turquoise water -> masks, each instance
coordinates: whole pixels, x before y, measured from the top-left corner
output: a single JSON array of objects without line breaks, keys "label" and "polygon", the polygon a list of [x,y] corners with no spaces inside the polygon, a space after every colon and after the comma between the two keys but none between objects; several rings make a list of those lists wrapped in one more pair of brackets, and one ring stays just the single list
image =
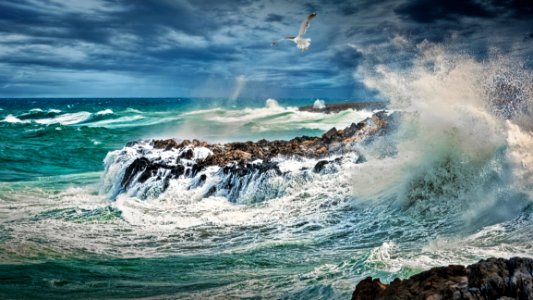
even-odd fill
[{"label": "turquoise water", "polygon": [[[348,299],[357,281],[367,276],[379,276],[385,281],[408,276],[429,267],[453,263],[470,263],[489,256],[533,256],[533,223],[531,199],[531,166],[515,162],[527,162],[532,134],[522,127],[496,117],[488,119],[470,111],[442,121],[442,127],[424,126],[424,118],[412,119],[408,114],[397,131],[358,146],[368,161],[363,164],[344,166],[338,172],[293,180],[282,196],[259,203],[237,204],[220,197],[200,198],[174,186],[157,198],[142,200],[124,195],[114,201],[100,192],[105,156],[134,140],[157,138],[196,138],[216,142],[268,139],[285,139],[303,135],[319,135],[332,127],[342,128],[370,116],[373,112],[349,110],[333,114],[300,112],[294,107],[313,104],[314,99],[237,101],[210,99],[140,99],[0,99],[0,298],[90,299],[99,298],[231,298]],[[481,128],[459,122],[485,122]],[[459,126],[450,131],[450,123]]]},{"label": "turquoise water", "polygon": [[[264,101],[235,101],[211,99],[177,99],[0,99],[0,119],[5,120],[1,124],[0,138],[4,143],[1,148],[0,161],[6,165],[0,172],[0,181],[9,181],[26,180],[37,177],[98,171],[102,169],[102,160],[107,152],[121,147],[128,142],[144,138],[161,137],[172,137],[186,123],[194,122],[194,116],[183,116],[184,112],[221,107],[250,108],[264,106]],[[247,134],[247,128],[253,125],[253,120],[243,125],[239,132],[234,135],[227,135],[224,128],[212,127],[208,124],[196,124],[195,130],[211,140],[229,137],[236,138],[241,137],[246,139],[268,137],[284,138],[296,134],[319,134],[321,130],[309,129],[299,129],[251,134]],[[292,105],[309,104],[309,99],[287,101]],[[269,114],[268,118],[276,118],[280,116]]]}]

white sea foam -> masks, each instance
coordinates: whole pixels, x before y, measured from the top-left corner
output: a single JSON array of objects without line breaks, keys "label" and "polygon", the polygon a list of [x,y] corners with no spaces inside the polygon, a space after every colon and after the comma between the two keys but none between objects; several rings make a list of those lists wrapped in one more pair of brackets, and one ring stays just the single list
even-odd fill
[{"label": "white sea foam", "polygon": [[125,116],[113,119],[101,120],[92,122],[88,122],[86,125],[90,127],[100,127],[115,128],[119,128],[135,126],[143,126],[136,121],[141,120],[145,118],[144,116],[138,115],[134,115],[132,116]]},{"label": "white sea foam", "polygon": [[133,113],[142,114],[143,112],[143,111],[136,109],[132,108],[128,108],[124,111],[126,112]]},{"label": "white sea foam", "polygon": [[[263,190],[252,184],[248,195],[276,190],[283,192],[264,201],[232,203],[223,195],[204,197],[206,191],[200,187],[191,189],[192,178],[172,179],[165,193],[143,200],[124,192],[112,203],[106,195],[99,195],[90,189],[68,189],[59,193],[27,188],[0,194],[0,219],[10,239],[0,239],[2,247],[1,260],[10,262],[22,253],[28,257],[39,259],[43,253],[66,257],[101,255],[108,257],[153,257],[193,255],[256,254],[280,263],[280,250],[283,256],[297,255],[300,261],[311,261],[313,267],[282,279],[287,286],[311,285],[319,281],[329,286],[344,280],[351,291],[355,276],[384,276],[389,280],[431,267],[452,264],[467,264],[486,257],[531,256],[533,223],[530,211],[523,209],[531,198],[532,133],[525,120],[514,115],[504,120],[490,109],[485,101],[489,94],[478,76],[489,74],[500,66],[486,66],[471,59],[452,59],[453,65],[449,66],[447,57],[432,49],[437,64],[417,62],[412,73],[404,73],[381,66],[376,75],[364,77],[390,99],[395,107],[409,111],[397,135],[375,138],[372,143],[357,145],[368,161],[355,164],[356,157],[346,155],[335,171],[319,174],[309,171],[317,161],[279,158],[280,171],[298,175],[276,178]],[[197,128],[211,121],[212,127],[242,127],[243,131],[280,130],[287,128],[340,128],[358,119],[364,112],[348,111],[333,115],[305,113],[270,101],[265,107],[240,111],[219,109],[198,111],[181,116],[190,119],[191,132],[203,133]],[[141,148],[128,147],[108,153],[105,163],[107,176],[102,177],[101,187],[111,190],[119,189],[125,166],[142,155],[171,164],[179,154],[176,149],[156,151],[146,144]],[[211,186],[222,177],[219,167],[205,169],[206,186]],[[193,156],[198,160],[209,153],[199,147]],[[225,285],[217,291],[223,296],[229,286]],[[258,279],[257,287],[263,291],[265,283]],[[206,296],[213,295],[211,288]]]},{"label": "white sea foam", "polygon": [[49,125],[50,124],[56,124],[58,123],[64,125],[71,125],[80,123],[90,119],[90,118],[92,114],[88,112],[82,111],[83,112],[72,113],[68,113],[56,116],[57,117],[52,118],[38,119],[34,120],[36,123]]},{"label": "white sea foam", "polygon": [[316,99],[314,103],[313,104],[313,108],[318,109],[324,109],[325,107],[325,102],[324,100]]},{"label": "white sea foam", "polygon": [[193,159],[198,160],[202,160],[213,154],[211,150],[205,147],[195,147],[193,153]]},{"label": "white sea foam", "polygon": [[[297,107],[283,107],[274,99],[266,99],[264,107],[256,108],[230,109],[223,109],[219,108],[194,111],[183,114],[184,123],[176,130],[168,133],[169,138],[177,136],[191,138],[197,138],[221,141],[227,141],[228,137],[258,134],[269,132],[288,132],[300,129],[316,130],[324,131],[333,127],[340,128],[344,128],[354,122],[356,123],[365,119],[372,115],[372,111],[359,111],[350,109],[336,113],[328,114],[304,111],[300,111]],[[167,136],[162,133],[162,137]]]},{"label": "white sea foam", "polygon": [[2,121],[2,122],[11,123],[29,123],[29,121],[27,120],[21,120],[11,114],[9,114],[9,115],[5,117]]},{"label": "white sea foam", "polygon": [[95,114],[98,115],[107,115],[115,113],[112,111],[114,110],[108,109],[106,109],[104,110],[99,111]]},{"label": "white sea foam", "polygon": [[[420,53],[410,70],[399,70],[383,65],[372,68],[359,67],[358,74],[368,87],[377,89],[390,100],[393,107],[412,112],[405,119],[402,127],[404,134],[399,140],[396,158],[398,162],[403,161],[398,172],[405,174],[396,183],[404,184],[405,202],[412,204],[413,199],[420,197],[434,198],[440,196],[429,190],[430,185],[437,185],[454,195],[462,194],[461,199],[453,206],[460,207],[472,218],[474,210],[486,214],[489,206],[500,202],[499,190],[505,187],[525,191],[529,189],[515,184],[525,181],[530,181],[531,167],[524,167],[528,157],[524,154],[531,150],[531,136],[524,127],[517,127],[517,122],[524,120],[520,111],[527,111],[533,102],[531,87],[526,84],[533,76],[530,72],[509,60],[496,56],[486,62],[479,62],[469,56],[450,54],[444,47],[424,42],[418,46]],[[514,174],[521,178],[509,179],[503,171],[511,161],[516,161]],[[498,173],[500,177],[497,181],[488,175],[491,171]],[[502,114],[501,96],[505,100],[506,114]],[[504,158],[500,157],[501,149],[509,149]],[[510,111],[506,108],[516,105],[522,109]],[[518,202],[505,205],[521,207],[522,203]],[[509,90],[515,91],[513,95],[507,94]],[[481,194],[487,195],[478,200]],[[453,184],[451,178],[457,178]],[[504,118],[511,118],[507,123]]]}]

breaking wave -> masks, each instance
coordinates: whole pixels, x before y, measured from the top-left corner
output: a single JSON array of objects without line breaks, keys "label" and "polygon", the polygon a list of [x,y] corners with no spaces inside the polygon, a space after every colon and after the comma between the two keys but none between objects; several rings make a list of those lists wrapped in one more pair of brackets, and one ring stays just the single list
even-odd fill
[{"label": "breaking wave", "polygon": [[[353,289],[353,283],[366,276],[379,276],[386,281],[408,276],[428,267],[450,264],[468,264],[488,256],[533,256],[533,132],[531,71],[515,61],[496,55],[482,62],[468,56],[451,54],[440,46],[421,43],[419,57],[407,71],[380,65],[373,67],[361,66],[356,75],[390,102],[388,109],[399,113],[395,129],[351,143],[349,152],[345,148],[319,159],[280,155],[275,158],[276,168],[261,173],[258,161],[233,169],[224,165],[206,168],[194,173],[193,163],[211,154],[207,148],[155,148],[152,143],[155,138],[200,138],[215,142],[287,138],[303,135],[318,136],[333,127],[340,129],[371,116],[375,112],[350,110],[329,114],[300,111],[295,107],[282,105],[270,98],[263,107],[195,109],[183,110],[113,108],[112,113],[100,114],[111,106],[91,110],[48,112],[55,115],[23,117],[23,113],[5,112],[4,125],[13,127],[35,125],[65,124],[45,133],[64,138],[63,133],[78,130],[92,139],[102,132],[158,125],[157,130],[145,134],[135,143],[113,145],[104,160],[105,172],[92,174],[89,181],[99,189],[71,187],[70,182],[88,180],[71,177],[61,179],[63,190],[47,192],[42,185],[59,183],[40,178],[35,187],[18,191],[12,187],[1,185],[0,213],[6,221],[0,228],[1,259],[11,262],[21,260],[19,253],[28,253],[36,260],[44,254],[82,259],[90,255],[115,259],[135,258],[147,265],[143,259],[157,258],[196,280],[208,278],[217,284],[205,291],[192,291],[198,296],[227,296],[228,290],[274,298],[286,292],[294,296],[295,288],[311,298],[319,293],[347,296]],[[179,159],[184,161],[190,176],[169,177],[163,168],[144,173],[148,164],[177,165]],[[258,277],[234,277],[244,271],[259,273]],[[21,198],[25,203],[13,211],[12,206]],[[128,169],[133,176],[124,181]],[[200,266],[198,273],[191,266]]]}]

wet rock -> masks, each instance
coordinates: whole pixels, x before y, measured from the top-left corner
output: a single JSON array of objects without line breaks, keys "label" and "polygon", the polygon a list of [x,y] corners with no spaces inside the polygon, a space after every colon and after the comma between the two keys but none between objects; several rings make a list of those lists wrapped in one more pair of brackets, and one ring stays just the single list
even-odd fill
[{"label": "wet rock", "polygon": [[212,196],[216,193],[217,189],[215,186],[213,186],[206,192],[208,193],[204,194],[204,198],[206,198]]},{"label": "wet rock", "polygon": [[335,127],[333,128],[332,128],[328,131],[322,136],[323,139],[330,140],[335,137],[338,133]]},{"label": "wet rock", "polygon": [[150,164],[149,160],[143,157],[142,157],[133,161],[126,169],[123,177],[121,183],[121,187],[125,188],[130,185],[136,175],[140,172],[144,172]]},{"label": "wet rock", "polygon": [[[117,193],[125,192],[136,183],[143,183],[153,176],[164,183],[156,188],[163,191],[169,186],[169,180],[182,177],[193,178],[212,167],[219,167],[228,177],[227,189],[232,189],[238,178],[254,174],[262,174],[267,173],[277,177],[282,175],[276,159],[280,157],[288,157],[312,159],[323,159],[314,166],[314,172],[322,173],[327,164],[332,162],[327,157],[356,151],[352,143],[361,141],[379,133],[391,126],[391,116],[386,112],[378,112],[370,118],[340,130],[333,128],[320,137],[300,136],[287,141],[280,140],[268,141],[263,139],[256,142],[237,142],[221,144],[211,144],[204,141],[171,139],[161,140],[141,141],[130,143],[123,151],[124,155],[128,155],[128,150],[134,150],[137,156],[124,170]],[[210,190],[206,193],[210,195],[220,192],[220,188],[214,191]],[[199,187],[205,180],[193,180]],[[232,195],[233,191],[227,191]]]},{"label": "wet rock", "polygon": [[189,149],[185,151],[183,151],[183,153],[178,157],[180,158],[189,159],[189,160],[193,158],[194,154],[192,150],[193,149]]},{"label": "wet rock", "polygon": [[506,299],[533,299],[533,259],[515,257],[510,259],[491,258],[466,267],[458,265],[451,265],[447,267],[440,267],[431,269],[413,276],[405,280],[396,279],[389,285],[381,283],[379,279],[366,278],[357,285],[351,299],[364,300],[397,299]]},{"label": "wet rock", "polygon": [[365,157],[363,155],[359,155],[355,163],[358,164],[365,163],[367,161]]},{"label": "wet rock", "polygon": [[376,295],[378,295],[385,290],[388,286],[382,283],[381,283],[379,279],[372,279],[372,277],[367,277],[359,283],[356,287],[356,293],[355,291],[352,297],[352,300],[374,300]]},{"label": "wet rock", "polygon": [[320,173],[324,168],[328,163],[329,165],[329,161],[325,160],[322,160],[318,162],[317,163],[314,167],[313,170],[315,173]]}]

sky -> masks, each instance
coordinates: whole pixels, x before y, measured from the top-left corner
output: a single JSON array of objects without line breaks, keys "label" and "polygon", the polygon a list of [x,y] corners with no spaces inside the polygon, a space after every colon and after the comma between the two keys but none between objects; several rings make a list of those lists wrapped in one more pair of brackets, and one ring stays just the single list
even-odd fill
[{"label": "sky", "polygon": [[[371,89],[365,87],[356,70],[363,65],[386,64],[400,67],[407,66],[417,53],[409,46],[427,42],[445,44],[448,48],[463,52],[482,60],[493,51],[523,57],[527,66],[532,68],[533,46],[533,2],[529,0],[355,0],[351,1],[207,0],[0,0],[0,97],[146,97],[311,98],[368,100],[379,96]],[[301,53],[294,43],[285,42],[272,47],[271,41],[284,36],[296,35],[301,22],[311,11],[317,14],[305,36],[313,40],[308,51]],[[381,53],[377,62],[375,52]]]}]

